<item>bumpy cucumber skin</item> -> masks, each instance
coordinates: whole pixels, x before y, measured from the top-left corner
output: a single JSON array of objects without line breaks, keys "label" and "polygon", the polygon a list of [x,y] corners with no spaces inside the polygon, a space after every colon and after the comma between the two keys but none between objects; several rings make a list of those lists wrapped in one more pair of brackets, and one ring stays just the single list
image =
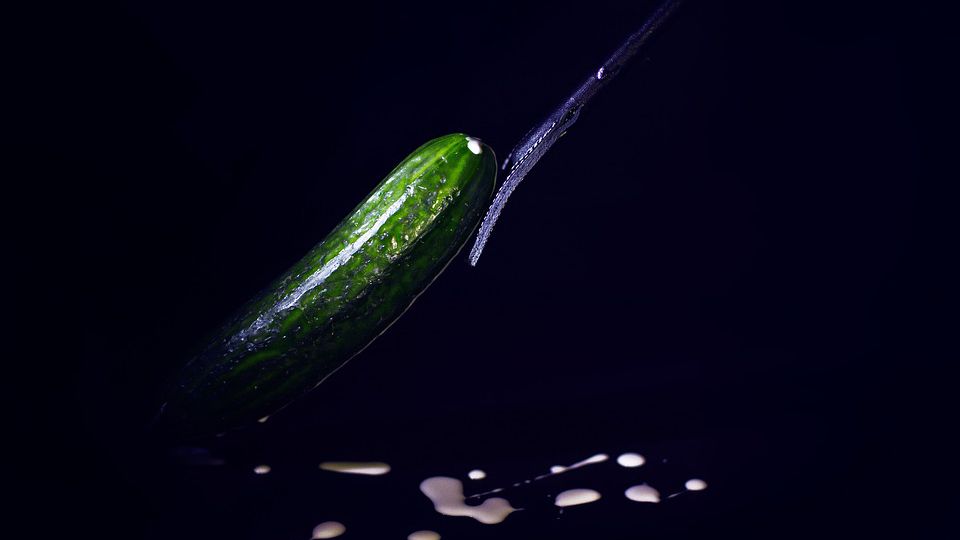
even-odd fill
[{"label": "bumpy cucumber skin", "polygon": [[185,367],[161,416],[164,424],[182,436],[215,433],[252,422],[280,408],[311,389],[359,352],[399,317],[459,251],[478,224],[494,192],[497,168],[493,149],[458,132],[429,141],[404,159],[347,218],[295,265],[239,311],[202,353]]}]

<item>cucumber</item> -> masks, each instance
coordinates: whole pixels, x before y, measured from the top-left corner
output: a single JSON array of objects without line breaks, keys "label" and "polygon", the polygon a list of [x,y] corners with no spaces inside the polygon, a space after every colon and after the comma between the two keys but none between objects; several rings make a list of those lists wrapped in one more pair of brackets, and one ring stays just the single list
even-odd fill
[{"label": "cucumber", "polygon": [[478,140],[456,133],[430,140],[407,157],[319,244],[231,318],[208,347],[185,366],[161,411],[161,423],[181,435],[199,435],[220,432],[253,422],[272,413],[318,385],[390,326],[456,255],[476,227],[494,192],[497,166],[493,150]]}]

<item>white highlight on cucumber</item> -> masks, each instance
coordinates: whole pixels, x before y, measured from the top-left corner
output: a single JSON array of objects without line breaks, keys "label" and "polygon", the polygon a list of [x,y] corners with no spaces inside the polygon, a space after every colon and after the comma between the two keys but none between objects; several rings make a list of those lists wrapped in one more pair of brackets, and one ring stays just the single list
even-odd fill
[{"label": "white highlight on cucumber", "polygon": [[468,472],[468,477],[472,480],[480,480],[486,478],[486,475],[485,471],[479,469],[475,469]]},{"label": "white highlight on cucumber", "polygon": [[566,470],[566,468],[562,466],[558,465],[554,465],[549,468],[551,474],[558,474]]},{"label": "white highlight on cucumber", "polygon": [[592,489],[570,489],[560,493],[555,497],[554,504],[559,507],[566,507],[580,505],[590,503],[600,499],[602,494]]},{"label": "white highlight on cucumber", "polygon": [[316,526],[313,530],[312,539],[315,540],[328,539],[337,537],[341,535],[346,531],[346,527],[342,523],[335,521],[327,521]]},{"label": "white highlight on cucumber", "polygon": [[689,491],[701,491],[707,489],[707,484],[704,480],[700,479],[691,479],[685,482],[685,488]]},{"label": "white highlight on cucumber", "polygon": [[437,532],[429,530],[421,530],[410,534],[407,538],[410,540],[440,540],[441,536]]},{"label": "white highlight on cucumber", "polygon": [[319,465],[320,469],[328,471],[351,474],[370,475],[382,475],[388,473],[391,469],[387,463],[379,462],[324,462]]},{"label": "white highlight on cucumber", "polygon": [[629,499],[637,502],[658,503],[660,502],[660,493],[654,488],[646,484],[642,484],[640,485],[632,486],[625,491],[625,496]]},{"label": "white highlight on cucumber", "polygon": [[253,472],[258,475],[264,475],[270,473],[272,469],[269,465],[259,465],[255,467],[254,466]]},{"label": "white highlight on cucumber", "polygon": [[399,210],[416,186],[415,182],[408,185],[396,201],[391,204],[356,240],[348,244],[344,248],[282,300],[263,313],[247,328],[237,333],[232,342],[244,341],[267,325],[281,312],[296,306],[302,297],[311,290],[321,284],[335,271],[346,262],[369,240],[376,235],[380,228]]},{"label": "white highlight on cucumber", "polygon": [[642,455],[634,453],[625,453],[620,455],[617,459],[617,463],[623,467],[632,468],[641,466],[645,464],[645,459]]},{"label": "white highlight on cucumber", "polygon": [[465,504],[462,481],[448,477],[432,477],[423,481],[420,485],[420,489],[432,502],[436,511],[441,514],[451,516],[466,516],[486,524],[496,524],[502,522],[508,515],[516,510],[506,499],[496,497],[485,500],[479,505],[473,506]]},{"label": "white highlight on cucumber", "polygon": [[478,140],[471,137],[466,137],[468,149],[475,155],[480,155],[482,152],[482,146]]}]

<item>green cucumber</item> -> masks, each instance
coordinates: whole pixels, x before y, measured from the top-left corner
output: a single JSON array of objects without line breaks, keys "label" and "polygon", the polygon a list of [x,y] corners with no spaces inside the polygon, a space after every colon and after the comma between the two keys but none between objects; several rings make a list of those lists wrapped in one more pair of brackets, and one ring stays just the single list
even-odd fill
[{"label": "green cucumber", "polygon": [[431,140],[404,159],[321,243],[243,308],[224,326],[212,343],[184,368],[161,414],[162,421],[180,434],[193,435],[219,432],[253,422],[272,413],[313,388],[353,357],[393,323],[455,256],[476,227],[492,196],[496,180],[496,161],[492,148],[459,132]]}]

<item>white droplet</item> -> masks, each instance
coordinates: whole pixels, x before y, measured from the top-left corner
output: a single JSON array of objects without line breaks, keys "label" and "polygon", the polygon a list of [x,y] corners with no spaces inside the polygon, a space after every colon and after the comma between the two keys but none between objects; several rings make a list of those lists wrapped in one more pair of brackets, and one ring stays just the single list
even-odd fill
[{"label": "white droplet", "polygon": [[608,460],[608,455],[604,454],[597,454],[582,461],[570,466],[571,469],[585,465],[603,462]]},{"label": "white droplet", "polygon": [[391,470],[388,464],[381,462],[324,462],[319,465],[320,469],[335,472],[351,474],[372,475],[382,475],[387,473]]},{"label": "white droplet", "polygon": [[553,474],[565,473],[566,471],[576,469],[587,465],[604,462],[610,458],[605,454],[597,454],[568,466],[555,465],[550,468],[550,474],[538,476],[533,480],[539,480]]},{"label": "white droplet", "polygon": [[606,454],[597,454],[568,466],[555,465],[550,467],[550,473],[538,476],[533,480],[540,480],[551,475],[563,473],[567,471],[579,468],[587,465],[604,462],[609,459]]},{"label": "white droplet", "polygon": [[646,484],[640,484],[642,485],[633,486],[624,491],[627,498],[634,501],[639,502],[660,503],[660,494],[656,489]]},{"label": "white droplet", "polygon": [[441,536],[437,532],[429,530],[421,530],[410,534],[408,537],[408,540],[440,540]]},{"label": "white droplet", "polygon": [[555,499],[554,504],[559,507],[566,507],[590,503],[600,499],[602,495],[598,492],[590,489],[573,489],[560,492]]},{"label": "white droplet", "polygon": [[468,149],[474,154],[478,155],[482,153],[482,148],[480,143],[478,140],[471,137],[466,137]]},{"label": "white droplet", "polygon": [[484,500],[480,505],[473,506],[465,504],[464,499],[462,482],[458,479],[447,477],[432,477],[423,481],[420,485],[420,489],[433,503],[436,511],[441,514],[451,516],[464,516],[471,517],[485,524],[494,524],[502,522],[507,516],[515,510],[506,499],[497,497]]},{"label": "white droplet", "polygon": [[267,422],[269,418],[269,416],[265,416],[258,419],[258,423],[262,423],[260,424]]},{"label": "white droplet", "polygon": [[480,480],[486,478],[486,473],[482,470],[476,469],[468,472],[468,477],[472,480]]},{"label": "white droplet", "polygon": [[685,488],[690,491],[701,491],[707,488],[707,484],[704,480],[698,479],[689,479],[685,484]]},{"label": "white droplet", "polygon": [[631,468],[642,466],[645,462],[645,459],[642,455],[634,453],[624,453],[617,458],[618,464],[624,467]]},{"label": "white droplet", "polygon": [[602,67],[597,71],[596,76],[597,79],[601,79],[604,77],[605,73],[605,71],[603,67]]},{"label": "white droplet", "polygon": [[345,532],[346,528],[342,523],[335,521],[327,521],[316,526],[313,530],[313,534],[312,538],[316,540],[334,538],[340,536]]},{"label": "white droplet", "polygon": [[[609,456],[605,454],[597,454],[568,466],[553,465],[548,472],[524,481],[513,484],[514,488],[523,484],[537,481],[578,468],[597,463],[600,463],[608,460]],[[470,496],[471,499],[480,497],[501,491],[504,488],[500,488],[476,494]]]},{"label": "white droplet", "polygon": [[253,472],[258,475],[263,475],[267,474],[271,472],[271,467],[268,465],[259,465],[255,467],[254,466]]}]

